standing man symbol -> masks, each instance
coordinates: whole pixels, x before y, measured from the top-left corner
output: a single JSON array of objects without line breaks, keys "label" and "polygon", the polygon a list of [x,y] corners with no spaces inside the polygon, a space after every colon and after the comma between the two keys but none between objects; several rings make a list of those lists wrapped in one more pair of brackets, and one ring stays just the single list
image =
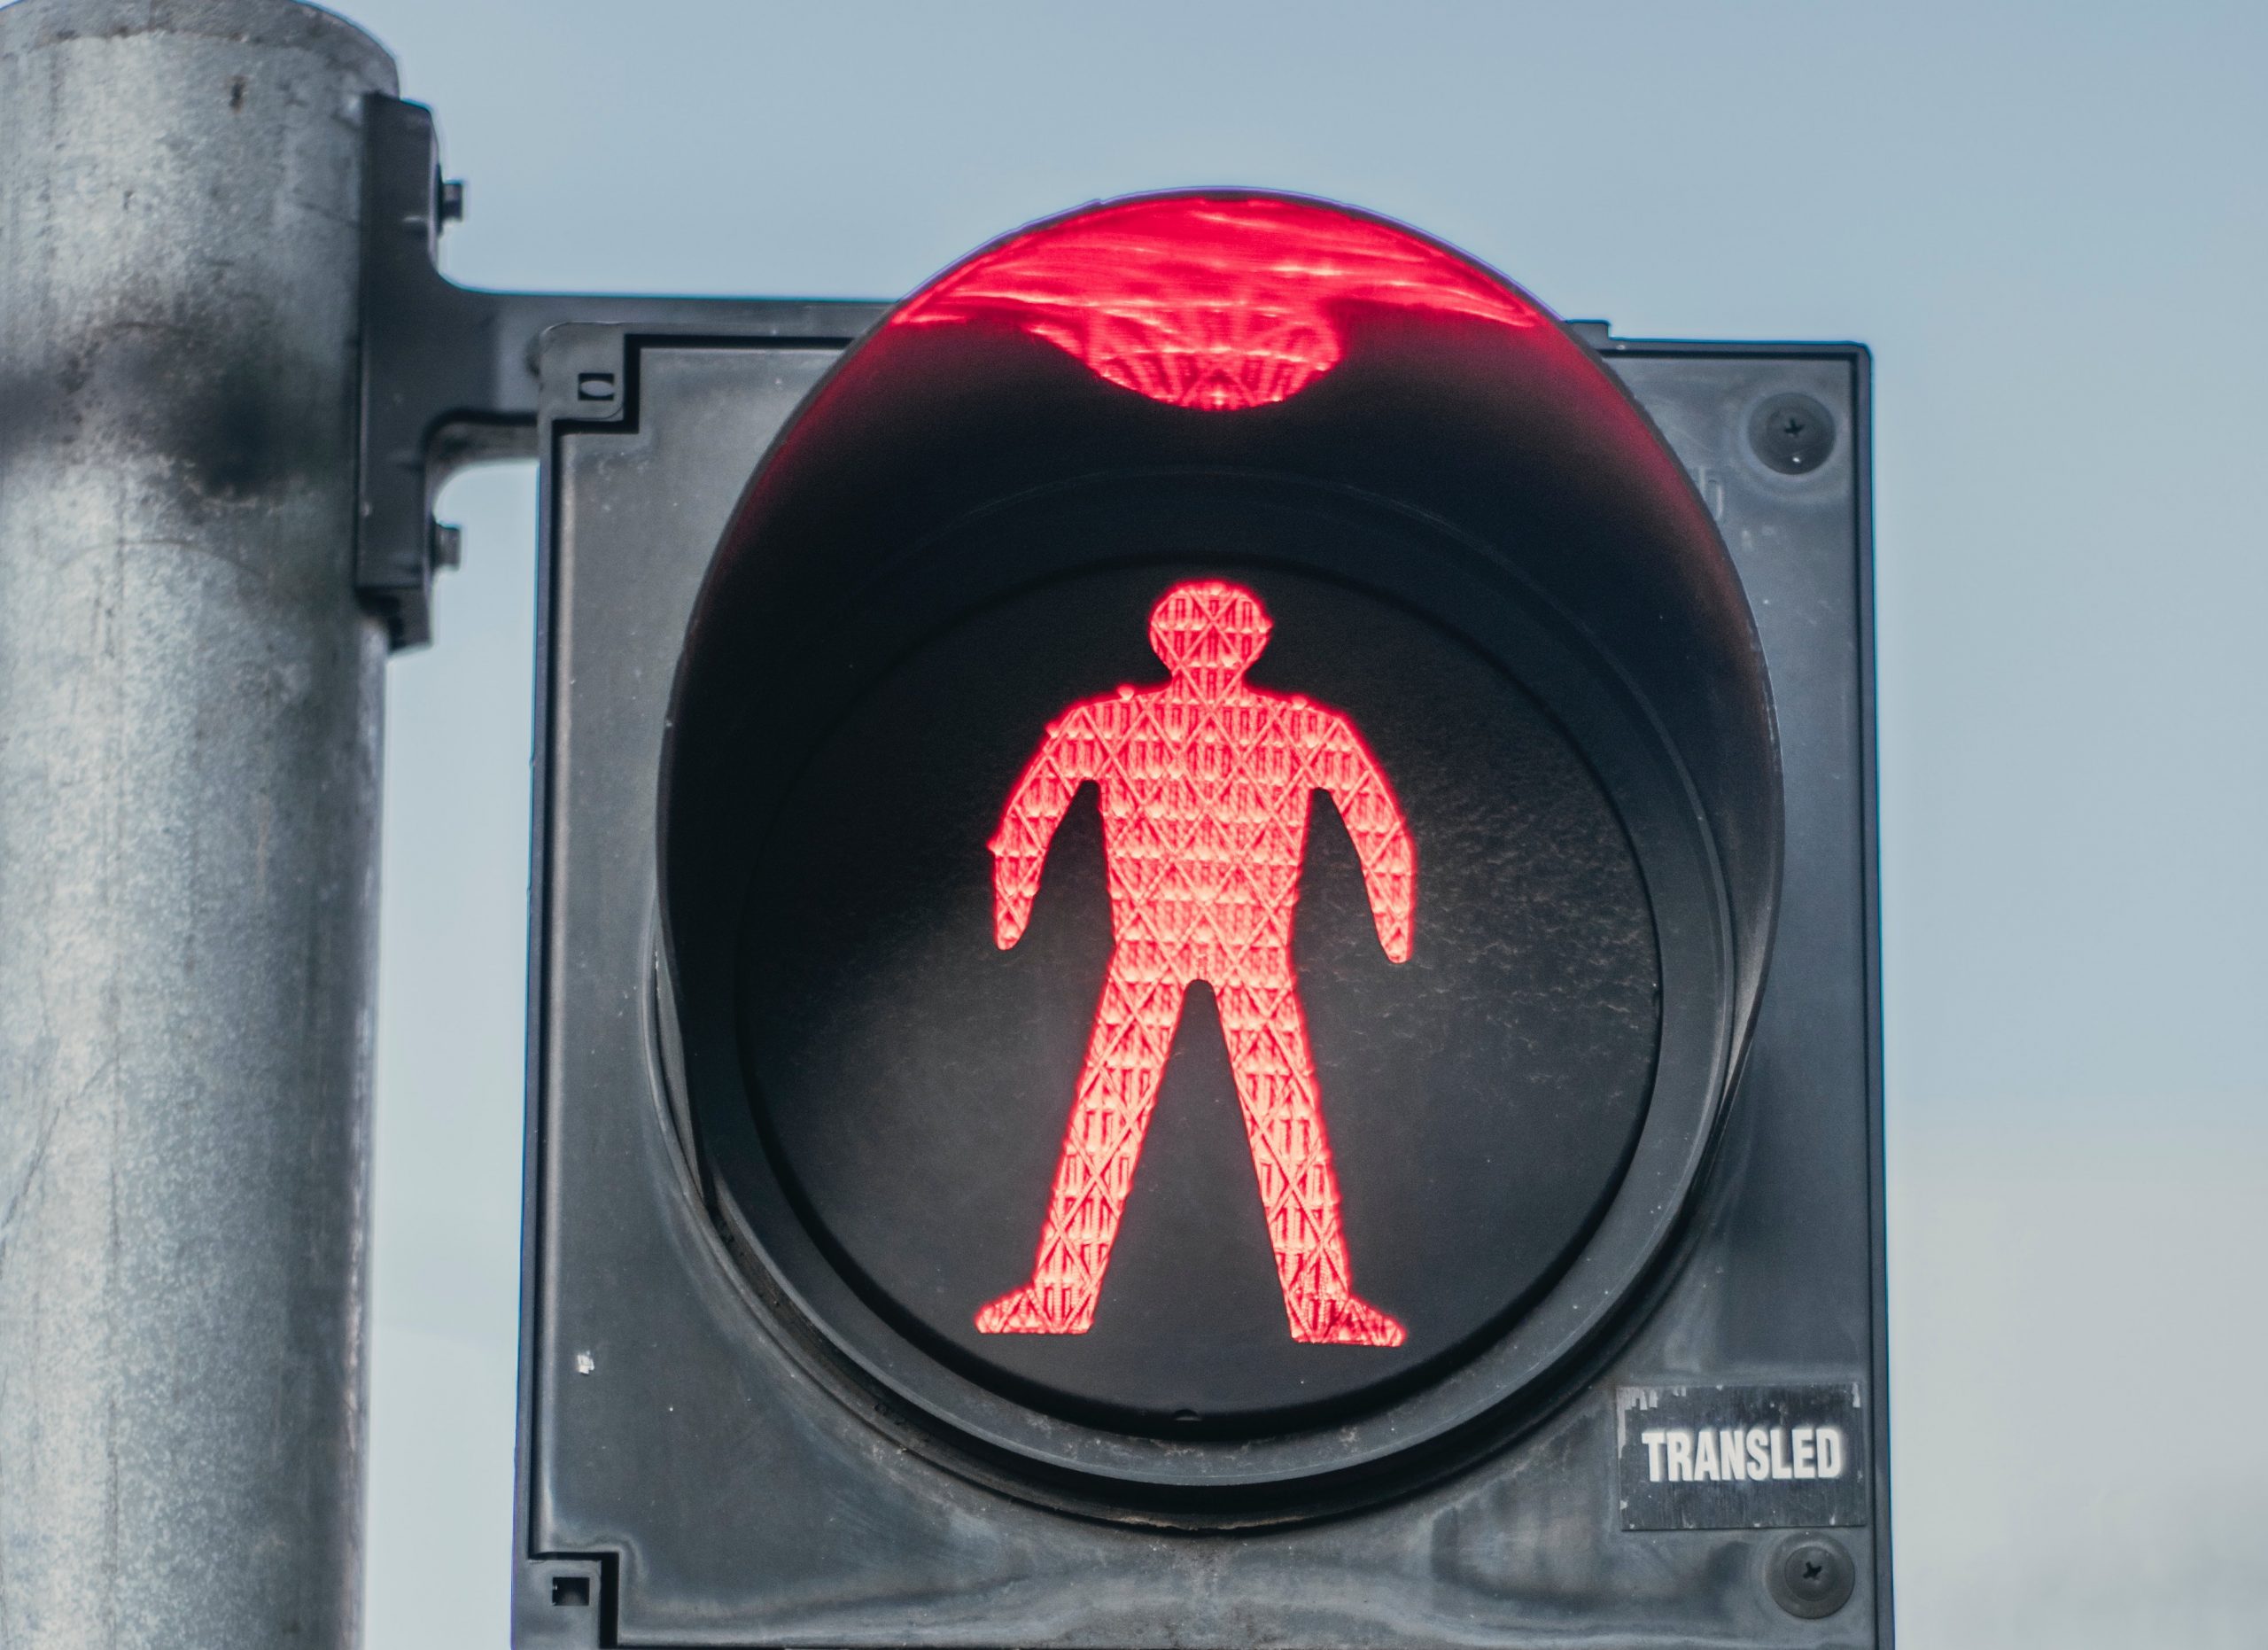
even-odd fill
[{"label": "standing man symbol", "polygon": [[1090,1327],[1188,985],[1202,980],[1213,988],[1253,1158],[1292,1335],[1298,1342],[1393,1347],[1405,1339],[1402,1324],[1355,1296],[1333,1166],[1292,955],[1294,910],[1312,792],[1330,792],[1357,851],[1379,939],[1393,962],[1410,957],[1415,899],[1415,849],[1394,792],[1353,725],[1333,710],[1247,685],[1243,675],[1264,648],[1271,623],[1255,595],[1239,586],[1209,580],[1177,585],[1153,609],[1149,636],[1171,680],[1075,704],[1053,723],[1012,792],[993,839],[996,944],[1012,948],[1028,925],[1051,839],[1083,782],[1099,785],[1114,946],[1052,1189],[1031,1281],[980,1310],[980,1333],[1082,1334]]}]

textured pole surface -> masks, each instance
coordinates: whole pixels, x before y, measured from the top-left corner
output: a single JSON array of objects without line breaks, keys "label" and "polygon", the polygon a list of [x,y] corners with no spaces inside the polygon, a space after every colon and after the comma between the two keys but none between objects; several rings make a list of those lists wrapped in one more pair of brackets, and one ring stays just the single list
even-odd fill
[{"label": "textured pole surface", "polygon": [[285,0],[28,0],[0,10],[0,1647],[344,1646],[355,1638],[359,1601],[365,1187],[382,637],[350,586],[361,93],[394,88],[388,56],[346,23]]}]

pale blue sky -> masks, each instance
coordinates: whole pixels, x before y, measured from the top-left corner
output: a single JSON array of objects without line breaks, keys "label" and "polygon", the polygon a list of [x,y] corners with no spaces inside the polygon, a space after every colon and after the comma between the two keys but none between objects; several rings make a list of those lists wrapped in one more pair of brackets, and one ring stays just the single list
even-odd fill
[{"label": "pale blue sky", "polygon": [[[1875,348],[1899,1588],[1909,1646],[2259,1645],[2268,1551],[2251,1523],[2268,1438],[2223,1435],[2212,1393],[2268,1363],[2259,1305],[2268,1232],[2264,866],[2268,539],[2256,513],[2268,433],[2268,333],[2258,313],[2268,252],[2268,11],[2254,5],[1341,4],[760,4],[719,0],[369,0],[350,11],[401,57],[405,94],[436,106],[450,172],[470,179],[470,214],[446,249],[458,278],[501,286],[892,296],[1006,227],[1084,199],[1157,185],[1243,181],[1332,195],[1410,221],[1495,262],[1565,315],[1608,317],[1626,335],[1860,339]],[[441,584],[435,649],[392,667],[377,1156],[370,1621],[375,1647],[501,1645],[509,1526],[533,499],[525,471],[462,479],[446,506],[466,526],[466,569]]]}]

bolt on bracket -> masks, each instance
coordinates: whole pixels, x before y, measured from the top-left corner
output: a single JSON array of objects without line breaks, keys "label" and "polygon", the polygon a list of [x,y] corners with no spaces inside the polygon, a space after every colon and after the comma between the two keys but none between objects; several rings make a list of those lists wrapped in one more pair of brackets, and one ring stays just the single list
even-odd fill
[{"label": "bolt on bracket", "polygon": [[509,292],[462,287],[440,273],[436,258],[443,223],[462,212],[462,184],[444,183],[431,112],[423,105],[375,93],[364,97],[365,159],[361,323],[361,396],[354,580],[361,598],[385,619],[394,649],[419,646],[431,640],[432,575],[456,560],[456,531],[433,522],[432,500],[455,470],[482,461],[535,457],[539,393],[537,344],[547,329],[564,323],[594,323],[689,332],[852,341],[883,315],[887,306],[870,301]]}]

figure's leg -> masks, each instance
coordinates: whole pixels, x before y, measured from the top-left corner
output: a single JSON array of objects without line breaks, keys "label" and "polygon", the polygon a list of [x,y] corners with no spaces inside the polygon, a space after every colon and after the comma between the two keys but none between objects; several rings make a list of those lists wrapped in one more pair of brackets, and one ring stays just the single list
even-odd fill
[{"label": "figure's leg", "polygon": [[1104,987],[1061,1148],[1031,1282],[983,1308],[975,1317],[981,1333],[1082,1334],[1089,1329],[1185,992],[1184,982],[1136,978],[1115,955]]},{"label": "figure's leg", "polygon": [[1402,1344],[1405,1332],[1399,1322],[1355,1296],[1340,1217],[1340,1194],[1319,1101],[1319,1089],[1299,1000],[1288,977],[1281,984],[1216,985],[1220,1016],[1239,1097],[1293,1340],[1388,1347]]}]

